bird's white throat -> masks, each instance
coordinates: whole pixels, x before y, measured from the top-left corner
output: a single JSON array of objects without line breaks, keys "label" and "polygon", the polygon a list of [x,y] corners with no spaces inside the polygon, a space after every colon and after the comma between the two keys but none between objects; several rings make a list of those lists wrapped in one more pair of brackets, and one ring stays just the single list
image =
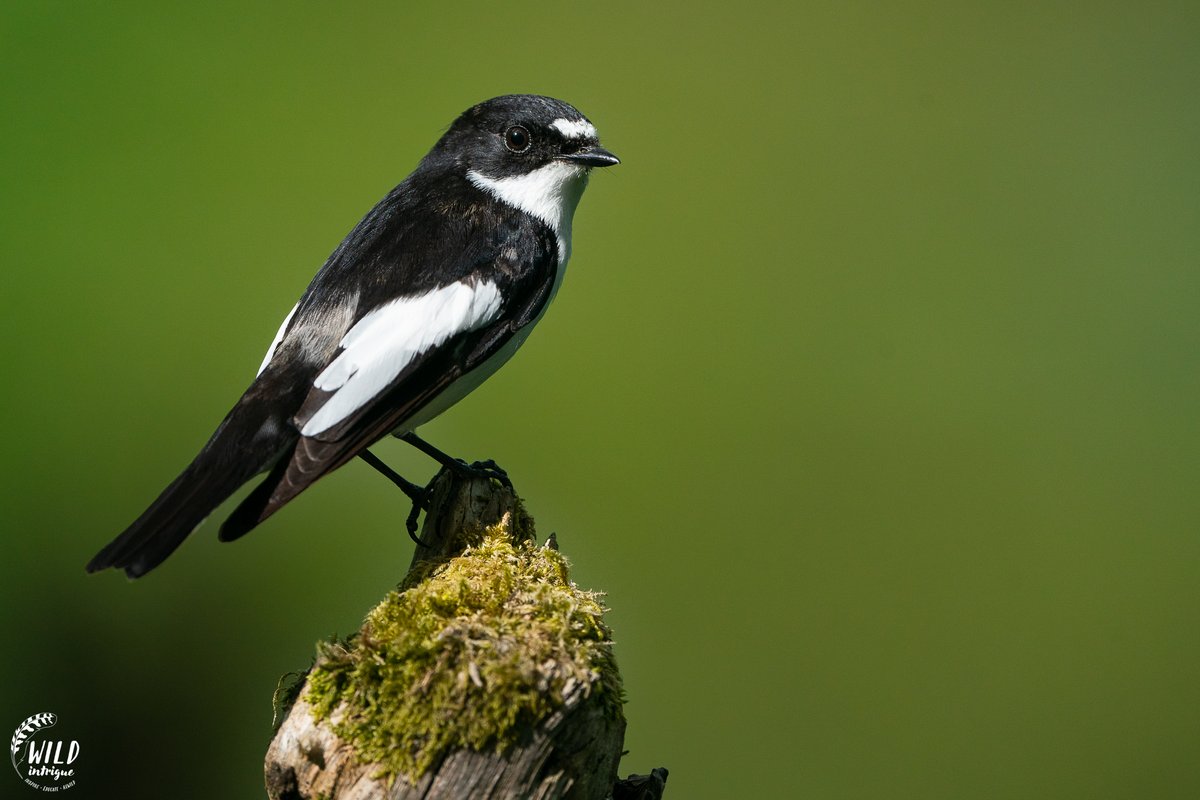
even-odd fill
[{"label": "bird's white throat", "polygon": [[572,218],[587,183],[588,170],[580,165],[564,161],[554,161],[524,175],[494,178],[473,170],[468,171],[467,178],[471,183],[509,205],[526,212],[541,220],[551,227],[558,241],[560,268],[565,265],[570,255]]}]

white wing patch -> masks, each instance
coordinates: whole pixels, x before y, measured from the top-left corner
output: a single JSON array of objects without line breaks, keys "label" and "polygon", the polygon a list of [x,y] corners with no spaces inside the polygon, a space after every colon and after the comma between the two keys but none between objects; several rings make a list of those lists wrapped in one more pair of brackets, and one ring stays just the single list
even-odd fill
[{"label": "white wing patch", "polygon": [[347,418],[386,388],[414,358],[460,333],[477,330],[497,318],[501,305],[501,294],[492,281],[473,283],[459,282],[438,288],[422,295],[398,298],[369,312],[345,334],[340,344],[342,351],[314,380],[315,388],[334,393],[300,430],[303,436],[316,436]]},{"label": "white wing patch", "polygon": [[493,178],[474,170],[468,171],[467,178],[471,183],[509,205],[526,212],[541,220],[551,227],[558,241],[560,267],[565,265],[570,253],[571,225],[574,213],[587,183],[587,168],[565,161],[553,161],[548,164],[523,175],[500,178]]},{"label": "white wing patch", "polygon": [[565,138],[572,139],[593,139],[597,137],[597,132],[594,126],[589,122],[585,120],[569,120],[564,118],[560,118],[553,121],[550,126],[559,131]]},{"label": "white wing patch", "polygon": [[269,364],[284,336],[288,326],[298,307],[298,302],[287,315],[284,320],[267,351],[263,361],[256,374],[256,377],[262,373]]}]

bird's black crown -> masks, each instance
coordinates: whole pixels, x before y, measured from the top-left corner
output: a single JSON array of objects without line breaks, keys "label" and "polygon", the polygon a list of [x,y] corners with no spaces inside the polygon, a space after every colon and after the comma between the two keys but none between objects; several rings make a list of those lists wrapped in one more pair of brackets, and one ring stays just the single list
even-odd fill
[{"label": "bird's black crown", "polygon": [[453,160],[457,166],[475,170],[495,179],[525,174],[555,161],[571,162],[587,167],[618,164],[616,157],[601,148],[594,126],[582,113],[566,102],[550,97],[535,95],[504,95],[480,103],[461,113],[427,157],[438,161]]}]

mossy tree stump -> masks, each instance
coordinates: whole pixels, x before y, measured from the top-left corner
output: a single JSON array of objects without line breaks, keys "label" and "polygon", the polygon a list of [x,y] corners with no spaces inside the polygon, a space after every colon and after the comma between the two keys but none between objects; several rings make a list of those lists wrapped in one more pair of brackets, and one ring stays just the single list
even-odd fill
[{"label": "mossy tree stump", "polygon": [[421,540],[405,581],[369,614],[362,628],[347,640],[320,643],[315,661],[267,752],[266,786],[271,800],[397,800],[447,798],[604,798],[613,796],[625,728],[620,682],[599,597],[569,583],[566,560],[553,547],[536,545],[532,521],[513,491],[488,478],[462,479],[445,470],[437,477]]}]

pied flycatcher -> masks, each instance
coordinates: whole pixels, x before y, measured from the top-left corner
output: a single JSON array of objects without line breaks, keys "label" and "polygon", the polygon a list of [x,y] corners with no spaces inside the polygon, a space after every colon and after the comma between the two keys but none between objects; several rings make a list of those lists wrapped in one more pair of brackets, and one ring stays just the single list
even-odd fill
[{"label": "pied flycatcher", "polygon": [[[467,395],[512,356],[544,313],[560,286],[570,251],[572,217],[593,168],[616,165],[619,159],[600,146],[594,126],[575,108],[560,100],[534,95],[509,95],[482,102],[460,115],[414,171],[366,215],[330,256],[279,329],[254,380],[193,461],[128,528],[90,560],[89,573],[114,566],[135,579],[157,566],[234,491],[259,473],[270,472],[223,523],[219,537],[226,542],[242,536],[325,475],[357,456],[389,472],[366,448],[389,434],[404,438],[445,463],[454,462],[416,437],[413,431]],[[419,503],[419,490],[409,483],[406,491]]]}]

